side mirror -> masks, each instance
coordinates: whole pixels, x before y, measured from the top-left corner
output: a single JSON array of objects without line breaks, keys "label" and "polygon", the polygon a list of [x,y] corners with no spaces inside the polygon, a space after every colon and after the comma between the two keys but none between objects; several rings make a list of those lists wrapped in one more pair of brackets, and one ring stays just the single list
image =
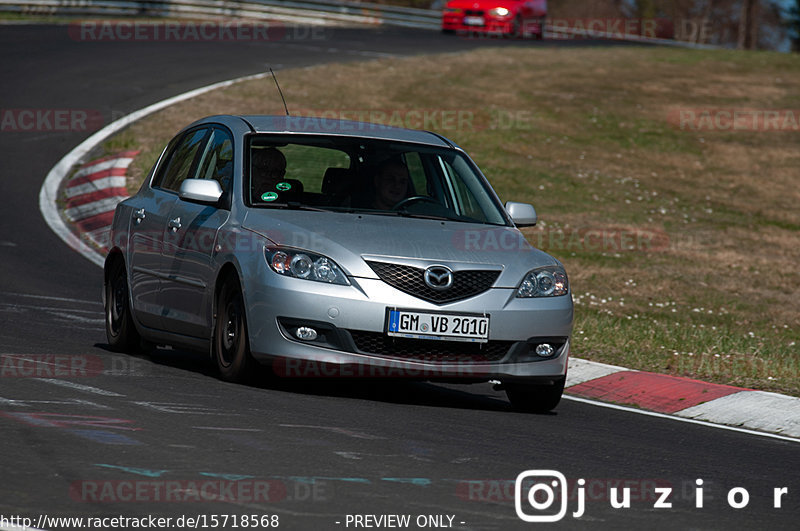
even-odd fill
[{"label": "side mirror", "polygon": [[179,197],[185,200],[214,205],[218,203],[223,193],[223,191],[218,181],[214,180],[200,179],[186,179],[181,184],[179,191]]},{"label": "side mirror", "polygon": [[505,203],[505,209],[515,224],[520,227],[536,225],[538,219],[537,214],[533,206],[529,204],[509,201]]}]

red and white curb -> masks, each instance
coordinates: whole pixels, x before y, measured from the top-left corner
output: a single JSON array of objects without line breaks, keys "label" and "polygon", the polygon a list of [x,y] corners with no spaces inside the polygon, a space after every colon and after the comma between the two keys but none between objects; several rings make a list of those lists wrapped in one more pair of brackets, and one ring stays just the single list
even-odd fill
[{"label": "red and white curb", "polygon": [[565,393],[571,396],[621,405],[692,420],[769,433],[800,440],[800,398],[712,383],[674,376],[632,370],[620,367],[573,358],[570,360]]},{"label": "red and white curb", "polygon": [[[668,417],[682,421],[800,442],[800,398],[709,383],[684,378],[638,371],[571,357],[564,398],[640,414]],[[66,186],[68,200],[66,216],[74,219],[79,231],[101,248],[108,244],[108,231],[116,204],[128,194],[124,190],[124,172],[134,155],[128,152],[85,164]],[[103,267],[105,253],[87,244],[68,227],[59,213],[57,199],[61,184],[75,165],[107,138],[141,118],[168,106],[206,92],[245,80],[264,78],[264,73],[214,84],[167,99],[135,112],[108,125],[85,140],[64,157],[50,170],[40,191],[40,211],[51,229],[67,244],[96,265]]]},{"label": "red and white curb", "polygon": [[140,151],[128,151],[96,160],[83,165],[67,182],[64,191],[67,200],[64,215],[79,231],[84,236],[105,254],[109,250],[110,230],[116,205],[128,197],[126,186],[126,170]]}]

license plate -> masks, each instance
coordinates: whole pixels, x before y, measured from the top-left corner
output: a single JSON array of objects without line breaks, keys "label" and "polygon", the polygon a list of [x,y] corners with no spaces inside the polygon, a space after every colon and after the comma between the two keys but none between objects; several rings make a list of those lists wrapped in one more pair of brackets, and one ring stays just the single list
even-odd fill
[{"label": "license plate", "polygon": [[391,336],[408,338],[476,342],[487,342],[489,333],[489,315],[477,315],[419,312],[400,310],[389,310],[387,326],[387,335]]},{"label": "license plate", "polygon": [[463,19],[463,24],[473,26],[484,26],[484,18],[477,16],[465,16]]}]

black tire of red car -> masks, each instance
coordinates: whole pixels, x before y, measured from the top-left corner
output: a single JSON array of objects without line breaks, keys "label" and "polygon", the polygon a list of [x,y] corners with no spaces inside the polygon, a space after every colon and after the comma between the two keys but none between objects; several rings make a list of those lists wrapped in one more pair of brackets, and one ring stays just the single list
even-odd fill
[{"label": "black tire of red car", "polygon": [[524,28],[521,16],[518,15],[514,20],[512,24],[512,28],[510,33],[510,37],[516,39],[522,39],[525,37]]},{"label": "black tire of red car", "polygon": [[225,280],[218,294],[217,301],[217,314],[214,333],[214,350],[216,362],[220,376],[224,380],[234,382],[245,382],[254,374],[255,362],[250,354],[244,300],[238,280],[232,276]]},{"label": "black tire of red car", "polygon": [[534,413],[545,413],[554,409],[560,401],[562,396],[566,377],[562,377],[550,385],[512,384],[505,385],[506,394],[513,408],[519,411]]},{"label": "black tire of red car", "polygon": [[446,35],[450,35],[455,34],[455,30],[451,29],[441,29],[441,33]]},{"label": "black tire of red car", "polygon": [[139,346],[140,337],[135,327],[130,308],[130,301],[125,266],[121,257],[112,261],[107,270],[105,282],[105,326],[107,340],[111,350],[118,352],[131,352]]},{"label": "black tire of red car", "polygon": [[533,35],[536,40],[543,40],[545,36],[545,31],[546,19],[547,18],[543,17],[539,20],[539,32]]}]

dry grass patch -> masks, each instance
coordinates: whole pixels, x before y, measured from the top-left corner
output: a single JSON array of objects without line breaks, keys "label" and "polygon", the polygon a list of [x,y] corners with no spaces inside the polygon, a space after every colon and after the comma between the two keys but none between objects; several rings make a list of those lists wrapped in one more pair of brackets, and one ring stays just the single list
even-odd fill
[{"label": "dry grass patch", "polygon": [[[434,119],[424,124],[461,144],[484,170],[502,198],[535,203],[543,223],[525,234],[562,260],[569,271],[577,306],[574,352],[577,356],[639,368],[800,395],[800,272],[800,175],[800,132],[682,131],[667,119],[675,109],[793,109],[800,114],[800,67],[794,58],[781,54],[689,51],[652,48],[521,48],[484,49],[470,53],[330,65],[279,72],[289,107],[297,114],[334,114],[394,117],[407,126],[413,112],[464,112],[471,119],[449,124]],[[198,117],[220,113],[281,114],[283,110],[272,80],[258,80],[200,96],[135,124],[114,141],[119,146],[142,148],[132,174],[140,181],[172,134]],[[642,233],[659,235],[667,241],[657,249],[634,240],[634,249],[621,248],[615,239]],[[591,229],[615,234],[598,248],[584,236]]]}]

